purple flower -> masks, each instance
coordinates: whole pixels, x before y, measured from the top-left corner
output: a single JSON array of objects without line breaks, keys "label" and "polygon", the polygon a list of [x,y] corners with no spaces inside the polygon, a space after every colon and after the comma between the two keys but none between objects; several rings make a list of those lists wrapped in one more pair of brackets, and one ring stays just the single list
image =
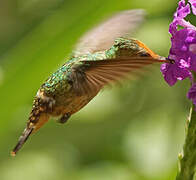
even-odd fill
[{"label": "purple flower", "polygon": [[162,64],[161,69],[162,72],[165,80],[170,86],[173,86],[177,81],[178,80],[183,80],[188,77],[192,78],[191,77],[191,73],[186,69],[188,68],[181,68],[176,64],[172,64],[164,63],[166,64]]},{"label": "purple flower", "polygon": [[190,4],[191,2],[192,7],[192,11],[195,16],[196,14],[196,1],[194,0],[189,0]]},{"label": "purple flower", "polygon": [[[188,77],[192,78],[191,72],[189,71],[193,70],[196,71],[196,52],[195,54],[196,48],[196,27],[191,24],[184,19],[191,12],[189,4],[186,5],[185,0],[180,0],[178,6],[176,13],[175,11],[173,22],[170,24],[169,31],[172,35],[171,40],[172,44],[168,58],[175,60],[175,64],[163,64],[161,67],[161,71],[163,74],[164,78],[169,85],[172,86],[178,81],[176,80],[183,80]],[[189,0],[190,3],[195,5],[196,0]],[[184,28],[178,31],[178,26],[182,26]]]},{"label": "purple flower", "polygon": [[[180,0],[178,4],[178,8],[174,14],[174,18],[172,22],[169,27],[169,33],[172,35],[171,40],[171,45],[170,52],[168,58],[173,60],[176,62],[173,64],[162,64],[161,67],[161,71],[166,82],[171,86],[172,86],[179,80],[183,80],[188,77],[192,81],[193,81],[193,77],[191,72],[194,71],[196,72],[196,27],[189,22],[184,19],[187,15],[191,13],[191,9],[192,7],[192,11],[195,16],[196,14],[196,0],[189,0],[190,5],[186,4],[185,0]],[[188,98],[192,100],[195,105],[196,105],[196,83],[193,83],[193,84],[189,91],[187,95]],[[179,31],[178,28],[180,26],[182,27]]]}]

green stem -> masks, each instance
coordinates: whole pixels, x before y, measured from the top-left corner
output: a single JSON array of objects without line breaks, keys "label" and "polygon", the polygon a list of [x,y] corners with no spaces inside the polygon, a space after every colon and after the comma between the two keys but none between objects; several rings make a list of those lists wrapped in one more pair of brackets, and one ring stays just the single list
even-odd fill
[{"label": "green stem", "polygon": [[176,180],[193,180],[194,178],[196,163],[196,113],[194,105],[192,105],[192,107],[190,111],[190,114],[187,120],[186,132],[186,136],[185,143],[183,149],[183,153],[179,155],[179,160],[180,166],[178,174],[176,178]]},{"label": "green stem", "polygon": [[[186,127],[186,134],[185,143],[183,147],[183,151],[182,154],[179,155],[179,171],[177,175],[176,180],[193,180],[196,168],[195,169],[196,165],[196,109],[194,104],[192,104],[192,107],[191,107],[189,116],[187,120]],[[194,72],[192,72],[194,79],[192,83],[192,84],[195,83],[196,79],[196,73]]]}]

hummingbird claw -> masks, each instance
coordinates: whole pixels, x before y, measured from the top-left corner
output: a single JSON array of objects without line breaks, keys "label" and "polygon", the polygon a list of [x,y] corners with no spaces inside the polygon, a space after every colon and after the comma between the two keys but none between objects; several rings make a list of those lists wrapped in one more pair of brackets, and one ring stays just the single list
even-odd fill
[{"label": "hummingbird claw", "polygon": [[68,119],[69,119],[71,115],[68,113],[65,114],[57,121],[62,124],[66,123]]}]

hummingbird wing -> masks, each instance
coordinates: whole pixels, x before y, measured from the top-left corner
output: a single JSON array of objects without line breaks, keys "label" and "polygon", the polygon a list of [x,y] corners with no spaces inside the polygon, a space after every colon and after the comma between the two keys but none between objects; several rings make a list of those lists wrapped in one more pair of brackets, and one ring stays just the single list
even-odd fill
[{"label": "hummingbird wing", "polygon": [[151,57],[132,57],[130,58],[119,58],[102,60],[94,61],[82,61],[82,64],[74,65],[72,68],[71,78],[73,83],[73,88],[75,92],[79,95],[88,93],[92,93],[97,92],[106,85],[110,84],[114,82],[118,82],[124,78],[130,76],[128,75],[132,76],[142,70],[141,68],[142,68],[150,64],[158,62],[166,62],[163,60],[158,60]]},{"label": "hummingbird wing", "polygon": [[141,24],[143,20],[145,15],[145,11],[141,9],[136,9],[138,10],[129,10],[118,13],[99,25],[88,32],[80,39],[78,44],[74,52],[74,56],[78,56],[99,51],[105,50],[110,48],[113,44],[115,39],[119,37],[125,36],[129,34],[134,32],[137,27]]}]

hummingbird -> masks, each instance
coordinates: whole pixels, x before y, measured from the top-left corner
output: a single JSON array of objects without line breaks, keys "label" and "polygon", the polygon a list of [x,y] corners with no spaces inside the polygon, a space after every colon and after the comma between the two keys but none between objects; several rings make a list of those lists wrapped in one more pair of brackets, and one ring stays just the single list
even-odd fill
[{"label": "hummingbird", "polygon": [[104,87],[113,83],[118,82],[127,77],[136,74],[148,65],[155,63],[172,63],[172,61],[155,53],[139,40],[133,38],[129,38],[130,33],[135,32],[136,28],[142,23],[145,16],[145,11],[140,9],[128,10],[120,12],[116,14],[88,32],[80,39],[78,44],[72,54],[69,60],[64,64],[55,72],[42,84],[34,98],[33,104],[26,127],[21,135],[15,148],[11,151],[11,155],[15,156],[18,151],[26,141],[30,135],[38,130],[52,117],[57,117],[59,123],[65,123],[73,114],[77,112],[90,102],[99,92]]}]

